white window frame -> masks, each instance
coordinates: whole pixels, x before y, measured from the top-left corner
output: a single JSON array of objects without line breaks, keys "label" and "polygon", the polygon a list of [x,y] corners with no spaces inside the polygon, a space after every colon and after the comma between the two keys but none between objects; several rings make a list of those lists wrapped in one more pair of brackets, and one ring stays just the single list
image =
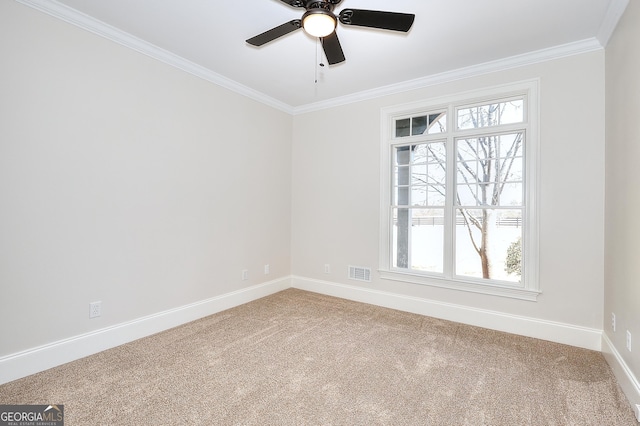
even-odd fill
[{"label": "white window frame", "polygon": [[[381,186],[379,268],[380,277],[384,279],[526,300],[535,301],[541,292],[539,281],[539,221],[538,217],[539,145],[539,80],[535,79],[464,93],[385,108],[381,109],[381,159],[380,166]],[[500,126],[499,132],[506,128],[524,129],[526,135],[524,173],[523,252],[523,268],[520,282],[511,284],[497,281],[460,277],[453,274],[452,264],[455,253],[453,237],[445,238],[445,274],[398,270],[392,266],[393,238],[390,224],[392,207],[392,168],[393,150],[396,145],[404,145],[411,142],[413,136],[395,137],[395,120],[419,115],[433,111],[447,111],[447,133],[429,135],[429,139],[447,140],[447,183],[448,193],[454,191],[452,170],[455,170],[454,140],[465,134],[469,134],[469,130],[457,130],[457,109],[474,104],[484,104],[524,95],[525,123]],[[452,213],[452,196],[447,196],[447,206]],[[472,130],[479,133],[492,129],[480,128]],[[445,220],[451,228],[452,218],[448,216]]]}]

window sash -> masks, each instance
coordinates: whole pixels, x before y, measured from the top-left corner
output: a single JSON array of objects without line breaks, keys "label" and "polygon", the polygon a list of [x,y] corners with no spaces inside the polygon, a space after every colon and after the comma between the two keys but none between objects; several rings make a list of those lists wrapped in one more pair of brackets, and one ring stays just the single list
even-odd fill
[{"label": "window sash", "polygon": [[[507,124],[520,124],[526,122],[527,112],[525,108],[526,102],[521,96],[515,97],[489,100],[469,105],[455,106],[456,130],[486,128],[495,128]],[[467,126],[461,125],[470,121],[475,122],[477,125]],[[505,112],[507,117],[502,117]]]}]

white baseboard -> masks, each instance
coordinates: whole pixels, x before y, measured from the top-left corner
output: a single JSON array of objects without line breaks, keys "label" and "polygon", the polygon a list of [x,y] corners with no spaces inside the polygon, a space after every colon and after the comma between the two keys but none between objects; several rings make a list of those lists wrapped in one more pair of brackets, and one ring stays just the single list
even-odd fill
[{"label": "white baseboard", "polygon": [[246,288],[134,320],[55,342],[0,358],[0,384],[5,383],[112,348],[216,313],[269,295],[290,288],[291,284],[289,276],[280,279]]},{"label": "white baseboard", "polygon": [[[602,353],[608,363],[611,367],[614,374],[619,384],[632,406],[640,405],[640,381],[635,376],[611,341],[605,333],[602,334]],[[637,419],[640,423],[640,418]]]},{"label": "white baseboard", "polygon": [[292,287],[300,289],[370,304],[486,328],[560,343],[592,350],[600,351],[602,342],[602,330],[584,327],[563,323],[537,319],[431,300],[347,285],[294,276],[292,280]]},{"label": "white baseboard", "polygon": [[[291,287],[365,303],[511,333],[601,351],[603,339],[600,330],[475,308],[353,286],[294,276],[279,279],[127,322],[55,342],[0,358],[0,384],[5,383],[148,336],[269,295]],[[638,393],[636,380],[634,392]]]}]

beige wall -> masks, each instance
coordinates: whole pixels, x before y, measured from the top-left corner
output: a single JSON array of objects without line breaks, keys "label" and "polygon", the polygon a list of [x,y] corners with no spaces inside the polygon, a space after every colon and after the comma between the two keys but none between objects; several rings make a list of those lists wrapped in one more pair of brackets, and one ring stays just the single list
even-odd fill
[{"label": "beige wall", "polygon": [[[0,1],[0,320],[0,357],[212,297],[290,274],[290,248],[291,116],[204,81],[179,70],[12,1]],[[89,302],[102,300],[103,315],[98,319],[88,320]],[[240,281],[243,268],[250,269],[249,281]],[[268,263],[272,272],[265,278],[261,268]]]},{"label": "beige wall", "polygon": [[[605,292],[604,297],[605,333],[636,379],[635,390],[635,403],[640,405],[640,388],[637,381],[640,377],[640,182],[638,175],[640,154],[640,28],[640,2],[631,0],[606,50],[606,197],[605,266]],[[628,329],[632,334],[632,353],[626,349],[625,333]],[[617,325],[615,333],[611,327],[610,317],[613,312],[617,317]]]},{"label": "beige wall", "polygon": [[[294,120],[293,160],[292,265],[294,276],[363,287],[397,294],[601,330],[603,321],[604,166],[604,50],[514,69],[298,116]],[[510,83],[529,79],[540,79],[540,133],[541,137],[540,180],[540,278],[543,294],[534,302],[382,280],[377,276],[378,260],[380,182],[380,111],[383,107]],[[348,265],[366,266],[373,269],[373,282],[364,284],[346,279]],[[323,273],[323,264],[331,264],[331,274]]]},{"label": "beige wall", "polygon": [[[292,117],[19,4],[0,1],[0,333],[0,357],[220,295],[279,277],[295,276],[357,286],[446,303],[598,330],[603,328],[638,378],[638,352],[625,353],[623,332],[611,333],[607,327],[611,311],[617,313],[619,328],[640,337],[640,294],[635,281],[637,249],[633,239],[638,227],[634,215],[640,196],[631,173],[638,148],[638,89],[639,62],[638,5],[632,2],[606,53],[607,115],[607,201],[605,205],[605,51],[588,53]],[[535,303],[378,279],[380,108],[530,79],[540,80],[540,279],[543,293]],[[374,271],[372,283],[361,284],[347,279],[347,265],[370,266]],[[88,302],[102,300],[103,317],[88,320]],[[250,269],[250,280],[240,281],[240,269]],[[263,264],[271,264],[270,277],[262,275]],[[331,264],[331,274],[323,273],[324,264]]]}]

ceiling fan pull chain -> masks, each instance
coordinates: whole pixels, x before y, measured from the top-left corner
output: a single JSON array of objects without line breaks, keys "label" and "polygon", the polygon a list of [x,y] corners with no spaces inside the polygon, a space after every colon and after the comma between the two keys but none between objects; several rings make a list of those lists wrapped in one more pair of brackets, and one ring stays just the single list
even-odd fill
[{"label": "ceiling fan pull chain", "polygon": [[320,67],[324,67],[325,66],[323,56],[323,51],[320,47],[321,43],[321,39],[317,37],[316,44],[316,54],[317,62]]},{"label": "ceiling fan pull chain", "polygon": [[321,52],[319,48],[320,44],[320,38],[317,38],[316,43],[316,52],[314,69],[315,71],[315,81],[314,81],[317,85],[318,81],[320,67],[324,67],[325,65],[323,61],[322,53]]},{"label": "ceiling fan pull chain", "polygon": [[315,73],[315,84],[319,83],[318,82],[318,51],[319,39],[316,39],[316,48],[314,69]]}]

